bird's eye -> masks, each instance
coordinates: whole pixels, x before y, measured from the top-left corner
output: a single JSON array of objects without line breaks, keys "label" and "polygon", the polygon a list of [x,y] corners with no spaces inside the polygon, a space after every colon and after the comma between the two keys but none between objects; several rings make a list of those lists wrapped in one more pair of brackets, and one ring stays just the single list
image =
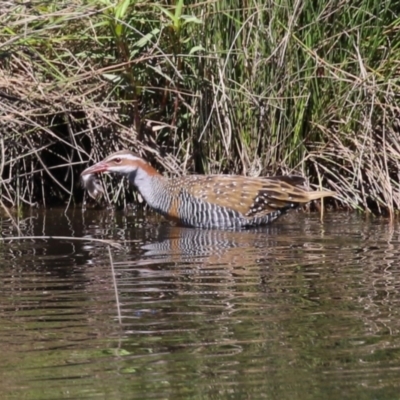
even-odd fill
[{"label": "bird's eye", "polygon": [[114,161],[116,164],[120,164],[122,160],[120,159],[122,158],[117,157],[119,158],[115,158]]}]

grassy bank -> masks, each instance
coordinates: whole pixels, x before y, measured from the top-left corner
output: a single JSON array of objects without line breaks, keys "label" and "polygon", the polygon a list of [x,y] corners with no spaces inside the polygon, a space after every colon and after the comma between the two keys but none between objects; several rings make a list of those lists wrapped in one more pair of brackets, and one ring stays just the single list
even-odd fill
[{"label": "grassy bank", "polygon": [[26,4],[10,1],[0,6],[1,35],[0,40],[0,186],[2,203],[11,206],[76,202],[83,197],[77,177],[89,160],[97,160],[115,150],[128,147],[143,155],[158,168],[169,173],[177,172],[267,174],[295,172],[310,176],[310,182],[338,191],[343,203],[354,208],[386,210],[392,213],[400,207],[399,166],[400,148],[399,117],[400,3],[396,1],[350,0],[321,2],[245,0],[148,2],[132,1],[111,2],[107,0],[40,2]]}]

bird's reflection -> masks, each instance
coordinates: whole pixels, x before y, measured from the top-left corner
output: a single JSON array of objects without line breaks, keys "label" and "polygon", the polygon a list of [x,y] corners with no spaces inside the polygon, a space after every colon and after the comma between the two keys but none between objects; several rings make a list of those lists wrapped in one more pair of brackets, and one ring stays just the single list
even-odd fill
[{"label": "bird's reflection", "polygon": [[[277,238],[282,229],[279,225],[250,230],[236,231],[206,230],[164,225],[159,229],[157,238],[154,242],[143,245],[141,249],[145,251],[144,256],[172,262],[200,262],[203,264],[218,264],[241,265],[257,261],[260,256],[267,256],[269,247],[277,248]],[[285,240],[281,235],[280,240]]]}]

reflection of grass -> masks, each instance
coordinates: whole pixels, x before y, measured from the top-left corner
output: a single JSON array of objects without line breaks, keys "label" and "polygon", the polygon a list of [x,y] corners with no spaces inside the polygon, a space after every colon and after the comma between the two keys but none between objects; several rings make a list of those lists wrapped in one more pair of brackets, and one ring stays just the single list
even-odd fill
[{"label": "reflection of grass", "polygon": [[387,3],[368,0],[357,2],[300,2],[230,1],[206,2],[177,0],[174,5],[127,0],[114,3],[107,1],[33,3],[28,7],[18,2],[2,5],[1,88],[0,135],[4,140],[4,155],[0,166],[2,170],[1,192],[2,202],[13,205],[58,202],[69,203],[81,195],[77,180],[82,166],[89,158],[98,159],[118,148],[129,147],[139,152],[159,167],[171,172],[283,173],[295,170],[311,175],[313,181],[338,191],[344,202],[353,207],[387,209],[391,212],[400,206],[400,191],[397,174],[400,146],[398,138],[397,71],[400,32],[395,17],[397,10],[389,9]]}]

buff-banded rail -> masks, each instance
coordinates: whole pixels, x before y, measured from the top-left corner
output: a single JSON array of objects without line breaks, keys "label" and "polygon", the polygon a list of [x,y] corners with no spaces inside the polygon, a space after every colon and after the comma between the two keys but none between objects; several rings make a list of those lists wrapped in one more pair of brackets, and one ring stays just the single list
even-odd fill
[{"label": "buff-banded rail", "polygon": [[309,191],[303,185],[305,179],[298,176],[289,176],[253,177],[234,175],[188,175],[168,178],[162,175],[142,158],[129,151],[125,150],[111,154],[103,160],[85,169],[81,174],[84,185],[92,197],[97,197],[101,191],[101,185],[95,183],[93,178],[96,174],[107,173],[113,173],[125,176],[129,181],[140,193],[150,207],[167,218],[175,221],[180,225],[203,228],[232,229],[250,228],[267,224],[275,220],[288,211],[310,201],[330,196],[335,196],[335,192],[325,190],[321,191]]}]

